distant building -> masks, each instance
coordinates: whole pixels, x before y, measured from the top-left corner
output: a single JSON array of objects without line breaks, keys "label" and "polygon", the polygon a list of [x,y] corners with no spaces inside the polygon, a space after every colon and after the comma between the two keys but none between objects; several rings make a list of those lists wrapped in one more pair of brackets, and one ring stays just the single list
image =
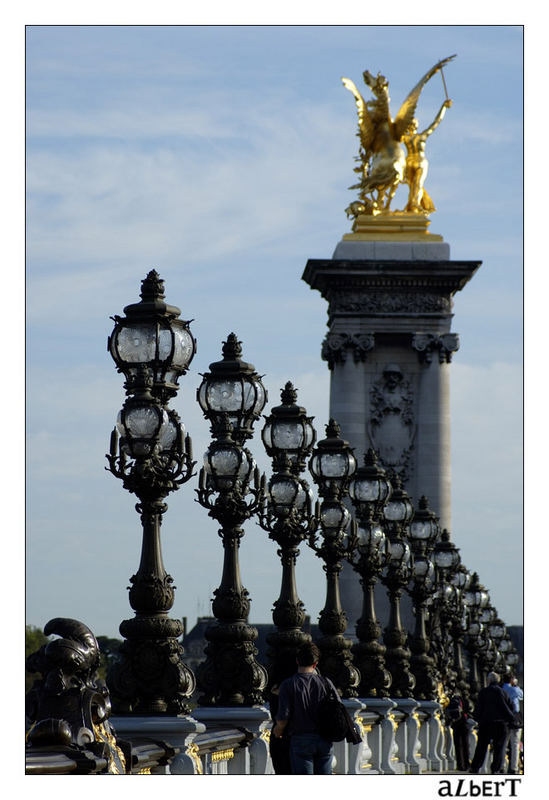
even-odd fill
[{"label": "distant building", "polygon": [[[209,616],[197,617],[196,625],[188,633],[185,620],[185,631],[182,642],[184,650],[183,660],[194,672],[199,664],[205,660],[204,650],[207,644],[205,633],[209,625],[216,623],[216,618]],[[258,637],[255,643],[258,652],[257,661],[265,666],[268,661],[267,655],[268,645],[266,640],[268,635],[277,629],[273,623],[250,623],[258,630]],[[318,625],[312,625],[308,615],[302,627],[303,631],[311,635],[314,640],[319,636]]]}]

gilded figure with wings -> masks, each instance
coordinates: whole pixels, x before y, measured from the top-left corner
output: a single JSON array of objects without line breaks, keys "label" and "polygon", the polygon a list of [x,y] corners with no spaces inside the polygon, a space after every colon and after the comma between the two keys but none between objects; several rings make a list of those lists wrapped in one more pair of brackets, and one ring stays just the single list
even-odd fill
[{"label": "gilded figure with wings", "polygon": [[[369,214],[390,213],[390,204],[400,183],[408,184],[409,196],[405,212],[429,214],[435,207],[423,186],[429,165],[425,156],[425,146],[428,137],[438,126],[451,102],[447,97],[430,126],[419,133],[415,114],[418,100],[424,85],[440,70],[444,81],[442,67],[456,57],[451,56],[437,62],[421,79],[408,95],[393,121],[389,106],[388,80],[380,73],[375,79],[367,69],[363,74],[365,83],[371,90],[376,99],[366,102],[350,79],[342,78],[343,85],[355,96],[358,113],[360,146],[358,160],[360,164],[354,169],[360,176],[360,182],[349,188],[360,190],[359,201],[352,203],[347,210],[348,216],[355,217],[359,214]],[[408,151],[405,155],[403,143]]]}]

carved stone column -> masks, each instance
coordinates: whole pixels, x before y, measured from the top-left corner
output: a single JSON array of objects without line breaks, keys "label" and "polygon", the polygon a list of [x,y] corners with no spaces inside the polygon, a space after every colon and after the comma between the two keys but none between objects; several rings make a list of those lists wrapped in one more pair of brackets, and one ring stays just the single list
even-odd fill
[{"label": "carved stone column", "polygon": [[[331,371],[330,415],[338,420],[343,435],[358,452],[365,452],[371,447],[378,452],[381,465],[398,473],[415,504],[426,493],[443,527],[450,528],[450,451],[449,362],[458,345],[458,336],[451,331],[454,295],[468,283],[480,265],[479,261],[451,261],[448,243],[428,239],[413,241],[380,241],[346,235],[336,248],[332,259],[311,259],[307,263],[302,279],[313,289],[319,291],[328,304],[328,332],[322,347],[322,355]],[[341,576],[342,601],[351,627],[360,615],[360,591],[357,578],[346,564]],[[403,608],[405,624],[411,621],[408,610]]]}]

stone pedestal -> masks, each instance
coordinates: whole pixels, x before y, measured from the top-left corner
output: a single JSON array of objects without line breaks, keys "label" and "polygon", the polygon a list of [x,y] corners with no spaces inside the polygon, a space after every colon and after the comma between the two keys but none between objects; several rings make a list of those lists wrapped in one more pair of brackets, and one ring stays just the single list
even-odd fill
[{"label": "stone pedestal", "polygon": [[198,733],[203,733],[207,727],[192,716],[175,717],[161,716],[111,716],[110,721],[120,739],[132,741],[134,739],[157,739],[165,741],[171,745],[180,748],[181,752],[172,759],[169,764],[154,771],[158,774],[200,774],[201,770],[200,760],[193,747],[193,741]]},{"label": "stone pedestal", "polygon": [[382,698],[361,698],[362,703],[366,706],[366,710],[376,713],[378,721],[369,733],[368,741],[372,754],[372,765],[374,771],[383,774],[404,774],[404,766],[398,757],[398,746],[394,735],[398,727],[394,713],[397,703],[390,699]]},{"label": "stone pedestal", "polygon": [[399,759],[404,763],[406,774],[419,774],[425,770],[426,766],[426,760],[420,757],[420,750],[419,733],[420,725],[416,712],[419,702],[411,698],[400,698],[396,701],[398,710],[404,712],[405,718],[400,724],[396,733],[396,737],[399,750]]},{"label": "stone pedestal", "polygon": [[206,725],[206,729],[231,728],[244,728],[251,732],[254,737],[249,746],[242,751],[240,757],[245,759],[246,763],[235,765],[235,774],[258,774],[262,775],[274,773],[269,752],[269,740],[271,724],[271,717],[268,710],[263,706],[239,707],[204,707],[195,709],[193,713],[196,719]]},{"label": "stone pedestal", "polygon": [[441,709],[441,705],[434,701],[419,701],[418,707],[425,715],[424,721],[422,722],[419,733],[421,747],[421,751],[427,762],[427,769],[431,772],[444,772],[446,767],[444,756],[441,750],[444,744],[444,731],[440,719]]},{"label": "stone pedestal", "polygon": [[[398,473],[415,504],[421,495],[426,495],[442,526],[451,530],[451,507],[449,371],[452,355],[459,347],[458,335],[451,331],[454,295],[466,285],[481,264],[477,261],[451,261],[448,244],[419,237],[418,241],[363,241],[352,236],[338,244],[332,259],[313,259],[308,261],[302,278],[328,302],[328,332],[322,345],[322,355],[331,371],[330,414],[341,426],[342,436],[351,443],[358,461],[371,446],[378,452],[382,466]],[[341,575],[342,600],[351,629],[361,614],[361,596],[356,575],[346,566]]]}]

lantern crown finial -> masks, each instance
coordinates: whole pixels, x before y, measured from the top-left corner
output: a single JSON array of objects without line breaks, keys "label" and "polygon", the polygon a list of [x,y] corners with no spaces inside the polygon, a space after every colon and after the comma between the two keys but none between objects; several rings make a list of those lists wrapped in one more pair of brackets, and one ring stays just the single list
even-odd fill
[{"label": "lantern crown finial", "polygon": [[284,389],[281,390],[281,400],[284,405],[295,405],[297,398],[297,391],[293,385],[289,380],[285,385]]},{"label": "lantern crown finial", "polygon": [[140,296],[144,302],[150,301],[161,300],[165,299],[164,287],[164,283],[156,269],[152,269],[142,282]]},{"label": "lantern crown finial", "polygon": [[339,438],[341,433],[341,429],[339,424],[331,417],[328,423],[325,428],[326,436],[329,438]]},{"label": "lantern crown finial", "polygon": [[231,361],[240,359],[242,355],[242,343],[238,339],[235,333],[231,332],[228,336],[222,347],[222,352],[224,360],[231,360]]}]

